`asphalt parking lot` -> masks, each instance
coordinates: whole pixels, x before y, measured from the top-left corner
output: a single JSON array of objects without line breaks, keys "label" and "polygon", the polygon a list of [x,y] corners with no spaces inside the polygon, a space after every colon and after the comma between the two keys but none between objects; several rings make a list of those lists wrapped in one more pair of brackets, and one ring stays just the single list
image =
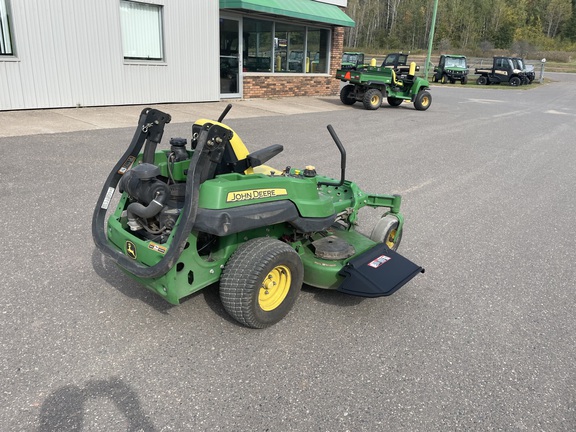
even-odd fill
[{"label": "asphalt parking lot", "polygon": [[[270,164],[298,167],[313,164],[320,173],[339,176],[339,155],[325,127],[331,123],[348,151],[347,176],[369,192],[402,194],[406,226],[399,252],[427,269],[392,296],[367,300],[305,286],[292,312],[280,323],[266,330],[245,329],[229,318],[220,303],[217,286],[206,288],[177,306],[169,305],[131,280],[95,249],[91,235],[91,216],[103,181],[130,141],[137,121],[139,107],[0,113],[4,128],[0,135],[3,239],[0,272],[1,430],[14,431],[445,431],[449,430],[576,431],[575,317],[576,161],[576,76],[550,73],[553,83],[524,88],[433,86],[431,109],[418,113],[410,104],[371,111],[341,105],[336,97],[235,102],[228,123],[252,150],[280,143],[285,149]],[[211,104],[161,106],[175,117],[163,137],[188,136],[195,117],[217,117],[226,102]],[[364,211],[359,228],[369,232],[379,213]]]}]

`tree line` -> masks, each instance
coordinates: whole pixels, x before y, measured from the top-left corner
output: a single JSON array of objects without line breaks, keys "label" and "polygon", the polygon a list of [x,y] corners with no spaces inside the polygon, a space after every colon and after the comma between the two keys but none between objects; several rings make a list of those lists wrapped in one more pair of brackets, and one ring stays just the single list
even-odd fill
[{"label": "tree line", "polygon": [[[433,48],[443,50],[460,48],[468,50],[513,49],[518,52],[527,53],[536,50],[574,50],[576,46],[576,0],[438,0],[436,23]],[[432,24],[433,10],[435,0],[349,0],[346,12],[356,23],[355,27],[346,29],[344,45],[351,48],[376,49],[380,47],[414,50],[428,48],[428,37]]]}]

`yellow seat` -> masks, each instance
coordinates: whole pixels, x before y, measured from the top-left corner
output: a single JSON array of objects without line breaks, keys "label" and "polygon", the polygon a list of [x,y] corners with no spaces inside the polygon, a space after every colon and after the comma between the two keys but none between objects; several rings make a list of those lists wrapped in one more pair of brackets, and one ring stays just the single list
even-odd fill
[{"label": "yellow seat", "polygon": [[[220,126],[231,131],[232,133],[232,139],[230,140],[230,144],[237,160],[241,161],[247,158],[250,153],[245,145],[238,135],[234,132],[231,128],[224,124],[219,122],[207,119],[200,119],[195,122],[195,125],[202,126],[207,123]],[[252,174],[257,173],[266,174],[270,174],[270,171],[280,172],[282,170],[277,170],[269,166],[265,165],[260,165],[254,168],[250,165],[244,172],[244,174]]]},{"label": "yellow seat", "polygon": [[392,74],[392,81],[394,85],[398,87],[402,87],[403,85],[403,81],[399,80],[397,80],[397,77],[395,72],[392,68],[391,70]]}]

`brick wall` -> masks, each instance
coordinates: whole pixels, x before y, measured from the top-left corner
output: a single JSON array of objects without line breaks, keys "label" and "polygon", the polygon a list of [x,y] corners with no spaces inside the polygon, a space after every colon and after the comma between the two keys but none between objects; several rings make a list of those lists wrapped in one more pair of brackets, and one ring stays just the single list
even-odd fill
[{"label": "brick wall", "polygon": [[243,77],[243,97],[246,99],[268,97],[305,96],[324,96],[337,94],[339,90],[339,81],[334,78],[336,70],[340,67],[343,47],[344,31],[344,27],[335,27],[332,29],[331,58],[329,76],[311,74],[294,76],[283,74],[248,75]]}]

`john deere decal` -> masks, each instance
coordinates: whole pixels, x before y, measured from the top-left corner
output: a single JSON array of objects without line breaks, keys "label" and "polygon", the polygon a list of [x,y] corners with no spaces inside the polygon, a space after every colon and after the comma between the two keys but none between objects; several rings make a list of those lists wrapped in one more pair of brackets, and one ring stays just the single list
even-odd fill
[{"label": "john deere decal", "polygon": [[125,247],[127,256],[128,256],[133,259],[136,259],[137,255],[136,248],[133,242],[127,240],[125,244]]},{"label": "john deere decal", "polygon": [[280,188],[276,188],[274,189],[258,189],[229,192],[227,195],[226,202],[236,202],[254,200],[277,197],[287,195],[286,189]]}]

